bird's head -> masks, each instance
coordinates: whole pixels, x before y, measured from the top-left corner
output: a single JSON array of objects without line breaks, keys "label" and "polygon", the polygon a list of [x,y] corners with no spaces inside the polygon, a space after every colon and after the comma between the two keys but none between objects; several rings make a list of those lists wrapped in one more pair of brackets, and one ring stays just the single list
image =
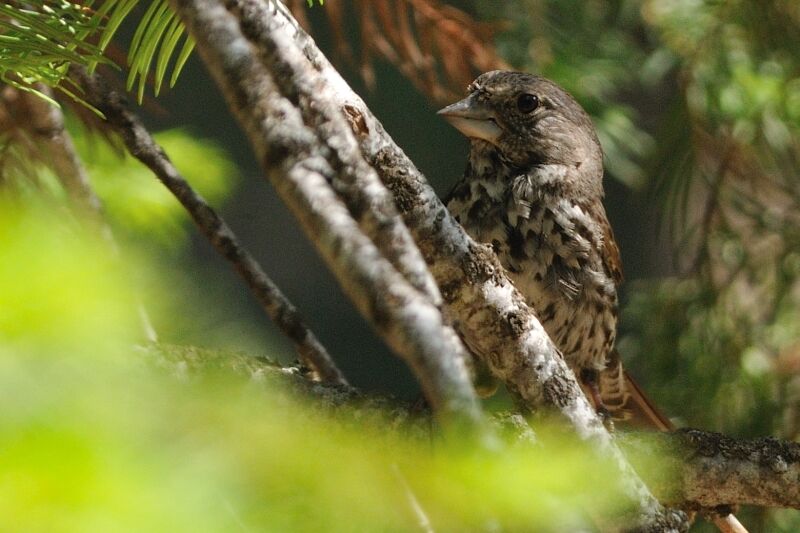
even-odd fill
[{"label": "bird's head", "polygon": [[478,77],[468,88],[469,96],[437,112],[473,141],[473,149],[486,149],[486,142],[493,147],[504,162],[512,167],[524,169],[537,165],[564,165],[577,168],[583,173],[602,174],[602,152],[591,119],[571,95],[554,83],[542,77],[526,73],[506,71],[490,71]]}]

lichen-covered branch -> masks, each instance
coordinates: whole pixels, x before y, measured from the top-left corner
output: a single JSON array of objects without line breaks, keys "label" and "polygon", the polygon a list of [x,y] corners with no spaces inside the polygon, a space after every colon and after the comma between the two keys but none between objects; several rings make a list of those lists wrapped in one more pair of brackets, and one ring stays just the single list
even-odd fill
[{"label": "lichen-covered branch", "polygon": [[99,76],[87,74],[82,67],[73,67],[72,74],[84,87],[86,100],[103,113],[107,122],[122,139],[130,153],[148,167],[185,208],[197,226],[219,253],[228,260],[252,290],[265,312],[277,326],[293,343],[301,362],[310,367],[321,381],[346,385],[346,379],[294,306],[267,275],[256,260],[240,243],[233,231],[197,191],[193,189],[172,163],[166,153],[155,141],[139,118],[128,109],[122,96],[108,87]]},{"label": "lichen-covered branch", "polygon": [[735,439],[721,434],[691,429],[682,429],[670,433],[629,435],[622,439],[623,446],[630,451],[630,457],[657,458],[662,465],[662,474],[649,483],[661,500],[697,508],[709,508],[739,504],[800,509],[800,444],[772,438],[748,439]]},{"label": "lichen-covered branch", "polygon": [[293,103],[282,94],[264,65],[253,43],[244,36],[238,21],[221,2],[214,0],[173,0],[172,4],[197,42],[197,49],[225,96],[231,109],[242,125],[270,181],[310,237],[346,292],[397,354],[404,358],[414,372],[440,421],[449,428],[468,428],[473,435],[486,435],[483,415],[470,381],[463,349],[457,336],[427,294],[415,288],[363,232],[331,185],[343,174],[329,159],[331,151],[303,121],[303,117]]},{"label": "lichen-covered branch", "polygon": [[398,212],[391,194],[381,182],[375,170],[364,160],[350,126],[338,107],[330,99],[319,98],[320,92],[327,90],[327,81],[309,66],[307,58],[287,32],[278,31],[283,19],[274,15],[283,6],[256,0],[229,0],[228,8],[241,22],[241,32],[257,46],[257,52],[282,94],[292,102],[297,102],[305,124],[313,129],[321,142],[330,150],[328,160],[337,172],[331,183],[365,234],[370,237],[382,253],[409,281],[413,286],[425,294],[437,305],[442,304],[439,289],[411,235]]},{"label": "lichen-covered branch", "polygon": [[[271,17],[276,19],[267,24],[245,20],[242,25],[249,28],[248,35],[255,44],[277,38],[253,34],[259,31],[283,32],[282,46],[294,46],[306,56],[306,70],[292,69],[272,73],[287,76],[296,84],[299,77],[309,77],[316,90],[313,96],[295,100],[300,108],[335,107],[349,119],[363,154],[393,193],[397,204],[441,289],[447,310],[458,326],[459,331],[476,353],[485,355],[488,367],[532,408],[548,405],[557,409],[581,437],[592,440],[598,453],[617,460],[621,477],[628,485],[628,494],[638,509],[638,526],[644,529],[669,530],[687,527],[679,514],[665,512],[627,463],[624,457],[600,422],[569,369],[533,313],[508,279],[490,247],[473,242],[452,218],[422,175],[388,135],[381,125],[279,2],[270,2],[269,6],[241,12],[240,16]],[[244,0],[233,0],[235,6]]]}]

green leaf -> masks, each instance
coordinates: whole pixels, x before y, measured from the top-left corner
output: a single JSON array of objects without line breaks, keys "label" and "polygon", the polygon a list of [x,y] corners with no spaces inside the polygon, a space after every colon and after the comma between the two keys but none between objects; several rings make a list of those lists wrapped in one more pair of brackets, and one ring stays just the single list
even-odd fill
[{"label": "green leaf", "polygon": [[[93,12],[91,1],[81,4],[66,1],[32,0],[24,8],[8,3],[0,3],[0,78],[15,79],[18,86],[29,86],[40,82],[56,88],[66,79],[69,64],[82,65],[93,71],[99,63],[114,64],[102,54],[141,0],[106,0]],[[175,16],[166,0],[154,0],[149,6],[136,29],[130,46],[128,84],[129,91],[138,82],[137,97],[142,100],[152,65],[155,64],[155,93],[158,94],[166,78],[170,62],[185,31],[183,25]],[[194,45],[188,38],[179,51],[170,79],[170,86],[174,85]],[[64,93],[76,97],[75,92],[69,90]],[[84,103],[78,96],[77,101]]]},{"label": "green leaf", "polygon": [[170,81],[170,87],[173,87],[177,81],[178,77],[195,46],[195,42],[191,37],[187,37],[185,41],[182,49],[178,56]]},{"label": "green leaf", "polygon": [[179,19],[175,16],[166,32],[166,36],[162,44],[160,49],[156,68],[155,81],[155,94],[158,96],[165,76],[169,61],[173,55],[176,47],[184,31],[184,28]]}]

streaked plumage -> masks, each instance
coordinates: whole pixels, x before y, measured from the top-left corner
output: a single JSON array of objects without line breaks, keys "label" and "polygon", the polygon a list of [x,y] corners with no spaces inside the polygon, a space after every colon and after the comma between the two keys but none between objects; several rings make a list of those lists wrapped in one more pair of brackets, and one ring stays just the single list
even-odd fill
[{"label": "streaked plumage", "polygon": [[597,372],[605,371],[599,382],[604,402],[611,408],[621,407],[628,398],[623,371],[613,350],[617,321],[617,288],[623,279],[619,254],[603,205],[603,175],[602,152],[590,117],[570,95],[554,83],[542,77],[518,72],[494,71],[482,75],[470,85],[467,97],[439,112],[472,141],[467,170],[447,199],[447,207],[473,238],[492,245],[514,283],[535,310],[540,321],[569,364],[586,383],[597,383]]}]

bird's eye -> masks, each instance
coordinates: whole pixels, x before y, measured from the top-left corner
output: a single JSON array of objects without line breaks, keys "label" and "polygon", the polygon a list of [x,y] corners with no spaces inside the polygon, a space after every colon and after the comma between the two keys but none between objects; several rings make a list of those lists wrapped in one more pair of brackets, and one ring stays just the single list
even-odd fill
[{"label": "bird's eye", "polygon": [[525,113],[530,113],[538,107],[539,103],[539,98],[535,95],[524,93],[519,96],[517,100],[517,106],[520,112]]}]

